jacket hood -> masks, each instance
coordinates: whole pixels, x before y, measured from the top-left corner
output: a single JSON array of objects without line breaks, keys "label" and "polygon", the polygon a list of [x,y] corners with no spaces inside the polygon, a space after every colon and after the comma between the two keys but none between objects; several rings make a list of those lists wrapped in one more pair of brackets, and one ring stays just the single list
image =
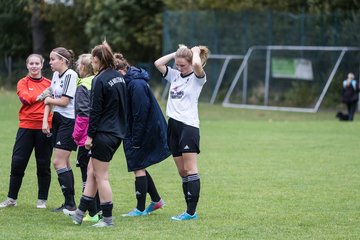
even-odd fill
[{"label": "jacket hood", "polygon": [[128,84],[130,81],[135,80],[144,80],[149,83],[150,77],[149,73],[145,70],[141,68],[137,68],[132,66],[130,67],[129,67],[127,72],[124,77],[126,83]]}]

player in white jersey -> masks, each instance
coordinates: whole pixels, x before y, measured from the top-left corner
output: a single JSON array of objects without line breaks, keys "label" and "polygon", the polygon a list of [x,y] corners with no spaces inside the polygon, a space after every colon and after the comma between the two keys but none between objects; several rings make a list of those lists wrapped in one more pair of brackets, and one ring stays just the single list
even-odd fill
[{"label": "player in white jersey", "polygon": [[[170,86],[168,99],[166,113],[169,118],[168,123],[168,143],[179,173],[182,178],[182,186],[187,208],[185,212],[171,218],[173,220],[181,221],[186,220],[195,220],[199,218],[196,209],[200,194],[200,178],[197,165],[197,156],[200,152],[200,138],[198,108],[198,99],[201,92],[202,88],[206,81],[206,75],[203,68],[209,55],[209,50],[204,46],[196,46],[190,49],[183,45],[179,45],[177,51],[164,56],[155,61],[155,65],[162,74],[165,79],[170,82]],[[165,65],[175,58],[176,70]]]},{"label": "player in white jersey", "polygon": [[[71,67],[74,56],[73,52],[62,47],[59,47],[52,50],[50,54],[50,65],[53,71],[54,71],[51,84],[52,96],[45,98],[44,103],[52,106],[54,114],[53,117],[53,132],[54,160],[54,166],[57,173],[60,186],[65,199],[64,203],[59,207],[54,209],[54,211],[59,212],[65,208],[69,210],[76,210],[76,205],[74,199],[74,176],[71,168],[70,159],[71,151],[76,151],[77,146],[72,137],[72,133],[74,129],[75,122],[74,103],[74,98],[76,90],[76,83],[78,76],[76,72],[69,67]],[[46,124],[43,127],[43,131],[48,131]]]}]

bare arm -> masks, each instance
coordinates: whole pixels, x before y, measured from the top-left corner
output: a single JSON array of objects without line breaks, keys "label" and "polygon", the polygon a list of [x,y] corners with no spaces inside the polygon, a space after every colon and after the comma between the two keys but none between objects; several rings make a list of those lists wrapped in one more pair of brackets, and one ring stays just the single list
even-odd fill
[{"label": "bare arm", "polygon": [[200,48],[197,46],[194,47],[190,49],[193,53],[192,63],[195,75],[198,77],[203,77],[205,74],[201,61],[200,54]]},{"label": "bare arm", "polygon": [[48,122],[48,119],[51,109],[50,105],[45,105],[43,119],[42,132],[46,134],[50,134],[50,130]]},{"label": "bare arm", "polygon": [[66,106],[69,104],[70,100],[68,97],[64,96],[62,96],[62,97],[58,99],[54,99],[50,97],[46,97],[46,99],[44,101],[45,104],[49,104],[59,106],[65,107]]},{"label": "bare arm", "polygon": [[173,53],[168,54],[164,56],[163,56],[155,61],[154,64],[156,67],[162,74],[163,76],[166,72],[166,64],[170,61],[175,58],[175,53],[177,52],[173,52]]}]

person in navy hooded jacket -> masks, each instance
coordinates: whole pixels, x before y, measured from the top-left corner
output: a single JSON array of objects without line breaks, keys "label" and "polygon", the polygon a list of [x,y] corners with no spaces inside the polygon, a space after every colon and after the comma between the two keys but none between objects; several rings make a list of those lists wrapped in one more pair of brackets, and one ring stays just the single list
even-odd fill
[{"label": "person in navy hooded jacket", "polygon": [[[143,69],[130,66],[122,54],[116,52],[115,57],[116,67],[124,77],[128,91],[128,102],[129,104],[127,133],[123,145],[129,172],[134,172],[135,176],[135,193],[137,201],[136,208],[121,216],[128,217],[133,217],[147,215],[154,211],[163,207],[165,203],[161,198],[157,190],[153,180],[146,168],[160,162],[169,157],[171,153],[167,144],[167,124],[160,107],[149,86],[148,82],[150,79],[148,72]],[[145,210],[146,197],[148,192],[151,198],[151,202]]]}]

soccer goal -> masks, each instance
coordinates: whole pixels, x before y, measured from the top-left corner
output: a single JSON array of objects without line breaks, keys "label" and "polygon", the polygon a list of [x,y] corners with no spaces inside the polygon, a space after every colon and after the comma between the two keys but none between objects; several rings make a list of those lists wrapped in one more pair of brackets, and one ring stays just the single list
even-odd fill
[{"label": "soccer goal", "polygon": [[306,112],[317,112],[322,102],[333,79],[345,79],[348,71],[359,72],[359,60],[360,48],[354,47],[335,47],[313,46],[254,46],[249,49],[243,59],[229,87],[222,104],[225,107],[291,111]]}]

